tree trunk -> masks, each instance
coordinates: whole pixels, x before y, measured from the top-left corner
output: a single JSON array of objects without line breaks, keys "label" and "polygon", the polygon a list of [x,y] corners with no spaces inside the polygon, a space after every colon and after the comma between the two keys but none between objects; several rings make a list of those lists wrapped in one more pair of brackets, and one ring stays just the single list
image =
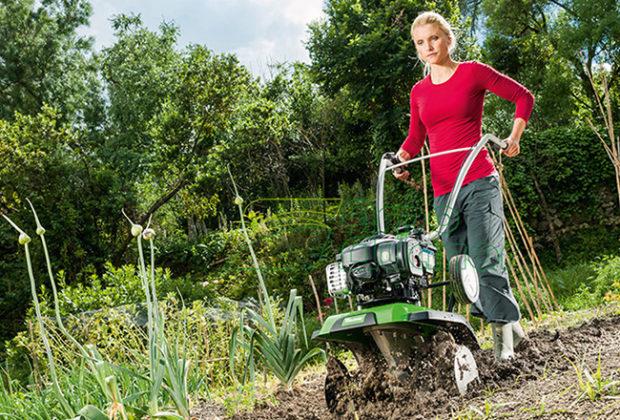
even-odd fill
[{"label": "tree trunk", "polygon": [[[170,190],[160,197],[152,204],[144,215],[134,222],[143,226],[156,211],[176,196],[176,194],[188,183],[184,175],[181,175],[173,185]],[[114,265],[119,266],[121,259],[132,239],[131,233],[128,234],[119,248],[114,255],[112,261]]]}]

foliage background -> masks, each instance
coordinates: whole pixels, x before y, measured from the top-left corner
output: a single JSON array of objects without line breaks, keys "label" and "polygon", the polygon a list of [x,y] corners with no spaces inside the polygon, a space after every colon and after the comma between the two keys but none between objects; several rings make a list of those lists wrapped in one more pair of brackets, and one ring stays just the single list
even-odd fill
[{"label": "foliage background", "polygon": [[[114,17],[115,43],[96,54],[92,40],[79,35],[77,29],[88,24],[91,9],[87,0],[18,0],[0,4],[0,208],[22,226],[34,226],[23,200],[31,198],[47,228],[54,267],[65,285],[64,303],[67,312],[77,313],[101,306],[139,303],[139,296],[128,291],[133,283],[123,267],[137,260],[128,246],[130,236],[120,209],[144,224],[151,215],[159,235],[158,258],[164,268],[161,292],[181,294],[186,300],[241,299],[257,295],[254,274],[236,220],[226,166],[233,170],[247,204],[245,211],[270,290],[283,297],[294,286],[311,302],[308,275],[312,275],[324,294],[323,268],[343,246],[374,232],[373,192],[378,158],[384,151],[397,149],[407,132],[409,88],[423,75],[409,36],[409,23],[424,9],[438,10],[454,24],[459,38],[458,59],[481,59],[526,85],[536,96],[536,108],[523,140],[521,156],[501,162],[517,203],[546,267],[559,272],[571,264],[588,264],[596,255],[617,254],[620,211],[616,198],[613,168],[585,118],[601,123],[583,65],[608,81],[615,113],[619,108],[620,7],[616,1],[554,0],[503,1],[331,0],[325,3],[326,20],[309,25],[310,63],[285,63],[275,66],[269,79],[257,79],[230,54],[214,54],[207,45],[175,46],[181,29],[164,22],[157,31],[148,30],[137,16]],[[29,306],[28,284],[11,228],[2,223],[0,231],[0,338],[9,339],[24,328]],[[388,227],[424,223],[423,195],[403,185],[387,182]],[[508,133],[514,106],[490,96],[486,104],[484,130],[502,135]],[[593,268],[568,280],[559,274],[557,285],[567,297],[577,289],[602,296],[600,288],[586,285]],[[45,279],[41,252],[35,249],[34,259],[39,279]],[[420,167],[415,167],[414,177],[421,178]]]}]

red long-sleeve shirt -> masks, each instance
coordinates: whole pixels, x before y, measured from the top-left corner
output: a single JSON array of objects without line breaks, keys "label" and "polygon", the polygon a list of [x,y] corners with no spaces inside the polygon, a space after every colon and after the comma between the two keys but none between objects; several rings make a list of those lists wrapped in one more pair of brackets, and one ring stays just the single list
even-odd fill
[{"label": "red long-sleeve shirt", "polygon": [[[408,135],[401,147],[413,157],[418,154],[423,145],[426,135],[428,135],[431,154],[448,150],[474,146],[482,135],[481,128],[484,97],[487,90],[516,104],[515,118],[521,118],[528,122],[534,103],[534,97],[526,88],[509,77],[482,63],[473,61],[460,63],[451,78],[440,84],[433,84],[429,75],[415,84],[411,91],[410,102],[411,115]],[[435,197],[448,193],[452,190],[462,163],[469,152],[461,152],[430,158],[431,178]],[[463,185],[491,174],[496,170],[486,148],[477,156],[464,180]]]}]

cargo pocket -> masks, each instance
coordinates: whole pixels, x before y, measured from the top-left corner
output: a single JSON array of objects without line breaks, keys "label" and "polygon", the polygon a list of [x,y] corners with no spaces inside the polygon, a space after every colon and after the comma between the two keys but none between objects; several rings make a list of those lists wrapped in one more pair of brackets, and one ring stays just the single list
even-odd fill
[{"label": "cargo pocket", "polygon": [[504,248],[505,244],[504,227],[504,215],[503,202],[500,191],[497,191],[497,196],[494,196],[488,203],[489,208],[488,215],[488,244],[493,251],[489,253],[489,270],[498,275],[502,273],[505,269],[504,262],[504,258],[505,252]]},{"label": "cargo pocket", "polygon": [[502,220],[504,219],[504,214],[503,201],[499,187],[497,193],[490,199],[488,204],[489,206],[489,212],[494,215],[498,217]]}]

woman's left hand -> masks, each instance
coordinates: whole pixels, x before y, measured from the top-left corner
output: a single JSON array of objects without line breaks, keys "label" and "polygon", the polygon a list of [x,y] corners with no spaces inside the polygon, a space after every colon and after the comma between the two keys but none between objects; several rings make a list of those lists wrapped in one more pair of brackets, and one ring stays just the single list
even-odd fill
[{"label": "woman's left hand", "polygon": [[501,153],[506,156],[511,158],[518,155],[520,152],[520,139],[516,138],[509,137],[505,140],[507,144],[507,148],[502,150]]}]

